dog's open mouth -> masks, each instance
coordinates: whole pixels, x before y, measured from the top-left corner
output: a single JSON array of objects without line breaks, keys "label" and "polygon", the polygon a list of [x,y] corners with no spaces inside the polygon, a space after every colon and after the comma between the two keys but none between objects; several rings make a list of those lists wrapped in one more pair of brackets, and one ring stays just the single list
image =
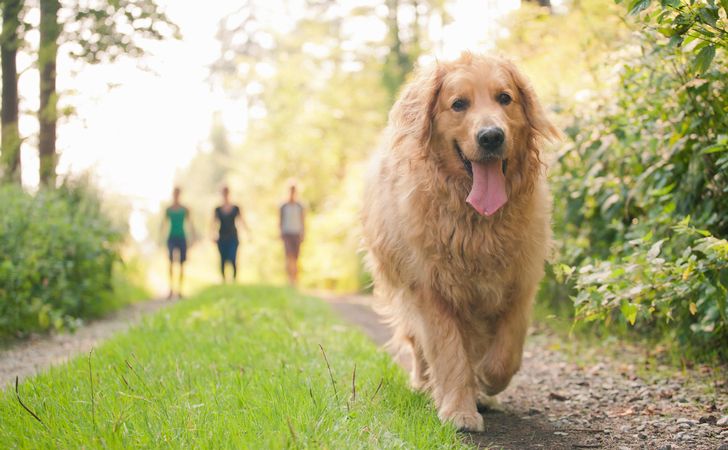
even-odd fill
[{"label": "dog's open mouth", "polygon": [[454,145],[457,153],[462,162],[464,167],[468,173],[471,178],[472,178],[473,174],[472,167],[472,163],[466,158],[459,145],[455,140]]},{"label": "dog's open mouth", "polygon": [[[454,146],[457,153],[465,169],[471,178],[473,177],[472,165],[471,161],[466,158],[459,145],[456,140],[454,142]],[[505,176],[508,164],[508,158],[502,159],[502,171]]]},{"label": "dog's open mouth", "polygon": [[473,181],[471,190],[466,200],[479,214],[489,216],[495,214],[508,200],[506,192],[505,174],[507,163],[506,159],[495,158],[487,159],[484,161],[472,161],[465,157],[465,156],[456,140],[454,146],[463,165]]}]

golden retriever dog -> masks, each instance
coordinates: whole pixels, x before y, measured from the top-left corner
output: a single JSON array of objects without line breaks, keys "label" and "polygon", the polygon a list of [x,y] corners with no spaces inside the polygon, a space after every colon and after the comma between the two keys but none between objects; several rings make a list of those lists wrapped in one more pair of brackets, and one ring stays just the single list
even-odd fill
[{"label": "golden retriever dog", "polygon": [[519,367],[533,299],[550,249],[550,222],[551,200],[540,155],[541,141],[558,137],[560,132],[549,122],[529,82],[508,59],[464,53],[458,60],[419,70],[391,110],[383,148],[375,155],[366,189],[363,216],[364,241],[378,299],[377,308],[395,329],[393,342],[411,346],[413,358],[411,379],[412,387],[430,392],[442,421],[451,421],[459,430],[482,431],[485,425],[477,407],[492,404],[494,395],[504,390]]}]

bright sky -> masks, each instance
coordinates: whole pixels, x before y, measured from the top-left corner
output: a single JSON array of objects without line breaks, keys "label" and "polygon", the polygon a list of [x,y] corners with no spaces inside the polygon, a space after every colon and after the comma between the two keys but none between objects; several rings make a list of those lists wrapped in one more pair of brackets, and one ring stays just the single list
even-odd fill
[{"label": "bright sky", "polygon": [[[247,114],[244,101],[226,98],[221,92],[213,92],[206,80],[209,65],[220,53],[215,36],[220,19],[240,8],[241,0],[220,0],[205,2],[204,7],[198,1],[158,0],[172,21],[180,26],[183,40],[152,43],[150,55],[140,61],[125,60],[111,65],[84,66],[76,73],[69,72],[70,62],[59,60],[58,88],[61,93],[71,91],[60,103],[74,105],[76,115],[59,123],[58,148],[61,153],[59,172],[79,172],[91,169],[102,189],[126,196],[132,201],[134,212],[131,217],[132,233],[137,240],[145,237],[145,214],[156,210],[160,202],[169,198],[176,170],[187,165],[196,152],[206,145],[213,111],[222,111],[224,123],[235,141],[240,139],[245,128]],[[520,0],[458,0],[453,3],[450,12],[453,22],[444,27],[437,23],[431,24],[430,32],[433,37],[441,37],[441,46],[435,50],[439,58],[448,58],[465,49],[477,50],[487,48],[494,37],[496,19],[519,6]],[[33,143],[23,147],[24,185],[37,186],[37,151]],[[21,92],[33,92],[38,80],[36,71],[28,71],[20,78]],[[25,117],[21,122],[21,134],[32,137],[38,131],[34,117]],[[28,97],[20,107],[35,111],[38,102]],[[362,34],[373,33],[364,21],[360,25]],[[18,66],[23,68],[32,62],[21,57]],[[363,0],[349,0],[359,4]]]},{"label": "bright sky", "polygon": [[[58,147],[62,155],[59,166],[60,172],[77,171],[93,168],[103,188],[126,194],[144,207],[155,207],[160,200],[169,196],[175,169],[187,164],[208,135],[213,111],[217,109],[230,109],[231,105],[219,94],[214,94],[206,81],[207,67],[219,53],[215,37],[217,24],[221,17],[234,10],[238,1],[211,1],[202,8],[194,2],[161,0],[171,19],[182,29],[183,40],[155,43],[145,46],[151,49],[150,55],[139,61],[126,60],[110,65],[85,66],[76,74],[68,73],[69,64],[59,63],[58,87],[60,92],[71,91],[71,96],[66,98],[77,110],[75,116],[60,123]],[[25,163],[29,170],[23,174],[27,184],[34,184],[35,167]],[[29,73],[20,80],[37,84],[37,75]],[[24,159],[32,160],[33,149],[29,147]]]}]

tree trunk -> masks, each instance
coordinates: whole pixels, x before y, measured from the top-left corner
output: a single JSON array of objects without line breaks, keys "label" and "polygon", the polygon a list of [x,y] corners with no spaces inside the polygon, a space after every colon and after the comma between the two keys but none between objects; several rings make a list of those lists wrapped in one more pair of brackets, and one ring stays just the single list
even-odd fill
[{"label": "tree trunk", "polygon": [[533,3],[537,3],[542,7],[546,7],[550,9],[551,9],[551,1],[549,0],[525,0]]},{"label": "tree trunk", "polygon": [[400,87],[403,83],[412,66],[410,56],[406,51],[400,36],[400,28],[398,18],[398,12],[400,0],[386,0],[386,4],[388,8],[388,15],[386,20],[389,31],[389,52],[385,60],[384,75],[384,84],[393,102]]},{"label": "tree trunk", "polygon": [[38,113],[39,123],[39,147],[40,169],[40,180],[42,185],[55,187],[55,180],[57,159],[56,150],[57,98],[56,87],[56,64],[60,26],[58,20],[59,0],[41,0],[40,37],[39,55],[40,87],[40,105]]},{"label": "tree trunk", "polygon": [[0,65],[2,69],[2,104],[0,116],[0,127],[2,134],[0,146],[5,174],[5,179],[19,184],[21,180],[21,166],[20,151],[21,143],[18,127],[18,78],[16,58],[19,41],[18,31],[19,27],[19,15],[24,0],[3,0],[3,26],[0,38]]}]

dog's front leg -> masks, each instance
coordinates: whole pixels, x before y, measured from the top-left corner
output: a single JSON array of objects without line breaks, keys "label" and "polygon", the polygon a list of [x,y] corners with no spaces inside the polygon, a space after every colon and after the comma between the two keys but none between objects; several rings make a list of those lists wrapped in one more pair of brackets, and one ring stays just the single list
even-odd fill
[{"label": "dog's front leg", "polygon": [[504,390],[520,367],[525,339],[529,322],[531,304],[536,288],[530,288],[520,295],[515,295],[510,307],[494,323],[494,332],[483,357],[475,370],[479,386],[479,392],[478,397],[483,406],[492,406],[487,403],[492,401],[488,397],[493,396]]},{"label": "dog's front leg", "polygon": [[427,389],[428,381],[428,366],[424,354],[422,346],[418,340],[413,336],[408,336],[407,339],[411,347],[412,357],[411,361],[412,365],[412,368],[410,376],[410,384],[413,389],[419,391],[424,391]]},{"label": "dog's front leg", "polygon": [[484,431],[483,417],[478,413],[475,402],[476,394],[476,385],[473,370],[467,355],[458,323],[451,309],[444,299],[436,294],[428,292],[429,298],[425,298],[424,306],[419,311],[422,320],[419,329],[420,342],[425,359],[429,367],[430,384],[440,419],[444,422],[451,421],[459,430],[470,431]]}]

